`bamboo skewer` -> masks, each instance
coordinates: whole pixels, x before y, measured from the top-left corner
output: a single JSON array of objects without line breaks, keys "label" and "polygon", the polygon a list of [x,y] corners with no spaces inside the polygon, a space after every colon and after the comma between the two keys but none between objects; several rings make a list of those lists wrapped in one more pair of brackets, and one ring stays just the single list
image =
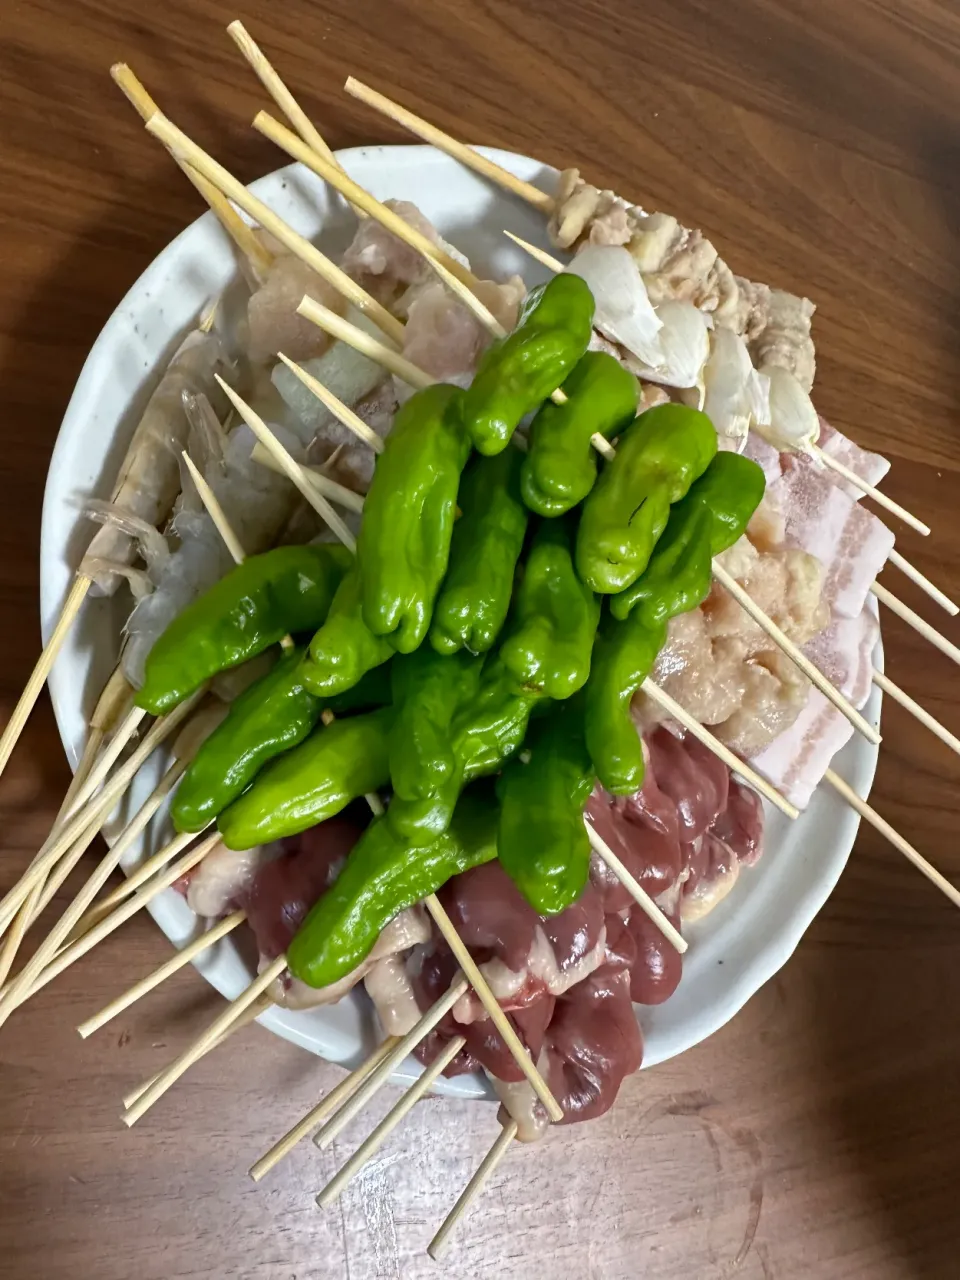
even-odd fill
[{"label": "bamboo skewer", "polygon": [[360,353],[379,363],[390,373],[419,390],[434,384],[435,379],[421,370],[399,353],[351,323],[329,308],[306,295],[298,305],[297,312],[335,338],[347,343]]},{"label": "bamboo skewer", "polygon": [[[105,685],[90,718],[88,734],[82,755],[53,825],[53,830],[57,832],[73,809],[79,790],[86,782],[98,756],[104,740],[116,727],[118,722],[125,717],[132,704],[133,691],[126,681],[119,663]],[[18,922],[17,932],[22,935],[43,908],[43,888],[35,886],[25,904],[18,908],[7,908],[0,916],[0,934],[9,925],[14,916],[23,916]],[[19,942],[14,942],[4,949],[8,960],[12,963]],[[0,973],[0,986],[6,978],[9,966]],[[40,850],[33,860],[38,860],[44,849]]]},{"label": "bamboo skewer", "polygon": [[435,1260],[439,1260],[445,1251],[451,1234],[507,1153],[518,1132],[518,1123],[512,1119],[500,1133],[427,1248],[428,1255]]},{"label": "bamboo skewer", "polygon": [[392,1073],[453,1007],[469,988],[466,978],[454,979],[449,990],[434,1003],[421,1017],[411,1031],[399,1039],[348,1101],[326,1123],[315,1135],[313,1140],[318,1149],[326,1149],[338,1135],[359,1113],[386,1082]]},{"label": "bamboo skewer", "polygon": [[558,1122],[563,1119],[563,1112],[534,1064],[532,1056],[521,1040],[483,975],[435,894],[431,894],[424,900],[430,914],[497,1031],[503,1040],[515,1061],[553,1121]]},{"label": "bamboo skewer", "polygon": [[[127,899],[160,868],[168,861],[161,850],[134,868],[122,883],[82,915],[65,938],[65,946],[70,944],[110,913],[114,906]],[[149,823],[179,781],[187,766],[185,761],[176,760],[167,769],[157,786],[103,859],[105,864],[112,861],[111,871],[119,865],[123,855]]]},{"label": "bamboo skewer", "polygon": [[133,985],[77,1027],[78,1034],[85,1039],[200,955],[207,951],[246,919],[245,911],[239,910],[225,917],[184,947],[169,960]]},{"label": "bamboo skewer", "polygon": [[529,242],[508,230],[504,230],[503,234],[513,241],[529,255],[553,272],[559,273],[565,270],[565,264],[545,250]]},{"label": "bamboo skewer", "polygon": [[286,366],[326,407],[337,419],[377,454],[381,453],[384,446],[382,438],[350,408],[329,391],[323,383],[280,351],[277,356]]},{"label": "bamboo skewer", "polygon": [[305,1137],[344,1103],[350,1099],[399,1041],[398,1037],[387,1036],[361,1066],[345,1078],[250,1168],[249,1174],[254,1182],[258,1182],[269,1172]]},{"label": "bamboo skewer", "polygon": [[122,1118],[127,1127],[132,1127],[169,1089],[180,1077],[214,1045],[221,1036],[230,1031],[237,1020],[286,968],[286,957],[282,954],[269,964],[250,984],[214,1021],[207,1030],[166,1069],[153,1082],[124,1114]]},{"label": "bamboo skewer", "polygon": [[882,835],[918,869],[929,880],[946,895],[954,905],[960,907],[960,891],[938,871],[884,819],[868,804],[864,801],[850,785],[829,768],[824,775],[824,780],[870,825]]},{"label": "bamboo skewer", "polygon": [[845,480],[922,535],[929,536],[931,531],[929,527],[895,501],[860,477],[853,471],[816,444],[810,444],[807,449],[808,454],[818,463],[839,475]]},{"label": "bamboo skewer", "polygon": [[[6,919],[8,910],[26,900],[34,886],[45,881],[50,869],[64,856],[97,818],[104,820],[133,775],[129,773],[130,761],[120,768],[98,796],[92,794],[102,781],[106,771],[115,761],[136,729],[145,713],[138,708],[133,709],[118,729],[86,780],[77,790],[67,817],[53,830],[28,868],[0,903],[0,919]],[[131,760],[139,757],[146,742],[156,742],[154,725]]]},{"label": "bamboo skewer", "polygon": [[244,558],[244,552],[217,498],[187,451],[183,449],[181,456],[189,472],[205,508],[234,561],[239,564]]},{"label": "bamboo skewer", "polygon": [[[198,171],[174,155],[175,161],[209,206],[239,250],[249,261],[259,279],[264,279],[273,262],[273,258],[251,226],[241,218],[228,199]],[[158,106],[127,64],[119,63],[111,67],[111,77],[146,123],[158,111]]]},{"label": "bamboo skewer", "polygon": [[268,113],[260,110],[254,120],[254,127],[290,155],[338,190],[350,203],[376,219],[389,230],[415,247],[427,258],[434,257],[465,286],[472,289],[478,281],[473,273],[394,212],[382,206],[367,191],[352,180],[335,161],[326,159]]},{"label": "bamboo skewer", "polygon": [[310,504],[314,507],[329,526],[350,550],[355,550],[356,538],[324,496],[320,493],[305,479],[299,466],[262,419],[219,375],[215,375],[218,383],[244,421],[267,451],[274,457],[284,472]]},{"label": "bamboo skewer", "polygon": [[[231,1026],[228,1031],[214,1042],[206,1051],[208,1053],[220,1046],[227,1038],[254,1022],[261,1014],[271,1007],[273,1002],[268,996],[264,995],[255,1000]],[[122,1101],[125,1110],[130,1108],[161,1076],[163,1072],[158,1072],[127,1093]]]},{"label": "bamboo skewer", "polygon": [[955,617],[960,611],[960,607],[894,548],[890,552],[888,556],[888,562],[898,568],[949,614]]},{"label": "bamboo skewer", "polygon": [[[305,143],[331,163],[342,168],[336,156],[296,100],[282,79],[238,19],[228,24],[227,31],[276,104]],[[354,211],[360,219],[366,216],[363,211],[355,208]]]},{"label": "bamboo skewer", "polygon": [[145,710],[133,705],[108,742],[106,748],[102,751],[84,783],[78,788],[67,814],[68,819],[75,818],[88,804],[102,785],[125,748],[135,735],[147,714]]},{"label": "bamboo skewer", "polygon": [[941,634],[914,611],[907,606],[877,581],[870,587],[876,598],[954,662],[960,664],[960,649]]},{"label": "bamboo skewer", "polygon": [[316,1202],[319,1207],[325,1208],[340,1196],[349,1183],[380,1148],[392,1132],[433,1085],[437,1078],[464,1046],[466,1042],[461,1035],[449,1041],[411,1087],[407,1089],[395,1105],[336,1174],[317,1195]]},{"label": "bamboo skewer", "polygon": [[31,712],[52,668],[55,660],[92,584],[90,578],[77,573],[53,631],[36,664],[0,738],[0,775],[3,772]]},{"label": "bamboo skewer", "polygon": [[158,111],[146,124],[147,130],[159,138],[179,158],[187,161],[290,251],[301,259],[369,318],[393,341],[402,341],[403,327],[397,319],[305,238],[294,230],[208,154],[200,148]]},{"label": "bamboo skewer", "polygon": [[454,138],[351,76],[347,80],[344,87],[347,93],[383,114],[425,141],[443,151],[483,176],[489,178],[526,201],[547,216],[551,215],[555,203],[554,198]]},{"label": "bamboo skewer", "polygon": [[249,34],[241,20],[234,20],[226,27],[227,31],[274,101],[296,130],[305,144],[333,164],[338,164],[335,156],[272,65]]},{"label": "bamboo skewer", "polygon": [[713,735],[668,694],[651,680],[647,678],[641,686],[643,692],[693,735],[714,754],[727,765],[731,772],[738,776],[769,800],[789,818],[794,819],[799,818],[799,810],[776,790],[766,779],[722,743]]},{"label": "bamboo skewer", "polygon": [[[44,966],[60,949],[86,930],[81,928],[83,910],[119,863],[124,853],[140,835],[161,804],[173,782],[179,778],[184,768],[178,762],[172,766],[168,773],[106,854],[31,961],[17,977],[15,1007],[23,1003],[33,993],[33,982]],[[51,874],[37,908],[39,914],[79,860],[99,831],[99,826],[93,824]],[[6,1017],[4,1001],[0,1001],[0,1026]],[[91,925],[109,913],[109,908],[95,915]],[[165,785],[174,773],[169,785]]]},{"label": "bamboo skewer", "polygon": [[[31,994],[37,979],[75,928],[99,890],[119,864],[125,852],[141,834],[158,809],[183,770],[178,761],[167,772],[164,778],[106,854],[6,993],[0,1000],[0,1026],[9,1014]],[[178,707],[167,719],[171,730],[190,713],[192,699],[180,705],[184,712],[177,718]],[[98,823],[90,835],[91,840],[99,829]],[[87,847],[81,839],[80,848]]]},{"label": "bamboo skewer", "polygon": [[[219,834],[214,834],[187,852],[177,861],[169,865],[115,911],[99,922],[85,934],[61,950],[51,961],[34,982],[31,995],[46,985],[129,919],[161,892],[194,867],[219,842]],[[193,832],[179,836],[167,846],[167,853],[171,858],[197,836]],[[9,984],[3,995],[10,990]]]},{"label": "bamboo skewer", "polygon": [[[17,913],[0,953],[0,990],[6,981],[20,945],[27,930],[45,908],[44,898],[47,890],[42,880],[36,884]],[[54,831],[72,807],[76,794],[88,777],[96,759],[104,738],[104,730],[95,724],[91,724],[80,760],[54,822]]]},{"label": "bamboo skewer", "polygon": [[745,611],[867,741],[877,745],[881,739],[879,733],[832,684],[793,641],[760,609],[742,586],[715,558],[712,563],[713,576]]},{"label": "bamboo skewer", "polygon": [[885,693],[904,708],[954,752],[960,755],[960,740],[948,730],[925,709],[888,678],[885,674],[873,668],[873,681]]},{"label": "bamboo skewer", "polygon": [[[362,513],[365,500],[362,495],[332,480],[317,467],[300,464],[302,475],[322,496],[350,511]],[[278,474],[287,475],[273,455],[257,441],[250,455],[253,460]]]},{"label": "bamboo skewer", "polygon": [[607,844],[592,825],[585,815],[584,824],[591,848],[629,891],[638,905],[681,955],[689,948],[679,931],[646,892],[625,865]]},{"label": "bamboo skewer", "polygon": [[[144,762],[177,726],[183,716],[195,706],[204,693],[203,689],[197,691],[170,715],[157,719],[134,752],[114,774],[99,793],[80,809],[50,838],[38,857],[0,905],[0,912],[8,900],[23,900],[36,881],[47,873],[48,869],[70,850],[75,841],[85,833],[91,823],[103,823]],[[122,725],[111,742],[111,750],[124,731]],[[129,717],[123,724],[133,723]],[[78,797],[85,791],[81,787]]]}]

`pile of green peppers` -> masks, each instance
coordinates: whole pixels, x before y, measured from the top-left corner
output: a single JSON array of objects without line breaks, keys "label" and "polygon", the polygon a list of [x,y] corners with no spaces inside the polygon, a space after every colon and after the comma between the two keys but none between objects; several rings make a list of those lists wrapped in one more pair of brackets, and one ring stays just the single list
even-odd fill
[{"label": "pile of green peppers", "polygon": [[[244,561],[171,624],[150,653],[139,704],[155,714],[166,713],[218,672],[247,661],[293,634],[297,644],[238,698],[184,773],[172,809],[178,831],[200,831],[216,820],[227,847],[239,850],[302,832],[370,793],[391,789],[389,806],[366,830],[334,885],[310,911],[287,953],[291,972],[316,987],[335,981],[360,962],[388,920],[460,872],[496,856],[539,914],[558,913],[577,899],[587,881],[590,853],[582,812],[596,781],[617,795],[637,791],[643,780],[642,744],[630,718],[630,701],[652,669],[671,618],[702,603],[710,588],[712,558],[740,538],[763,493],[763,474],[751,461],[717,450],[716,434],[706,415],[681,405],[667,404],[637,416],[638,383],[612,356],[588,351],[594,302],[580,277],[561,275],[530,294],[517,329],[487,350],[468,391],[439,383],[415,394],[399,411],[375,468],[355,557],[331,544],[279,549]],[[507,447],[524,416],[534,411],[527,450]],[[618,441],[614,459],[599,463],[592,437]],[[562,384],[565,401],[547,399]]]}]

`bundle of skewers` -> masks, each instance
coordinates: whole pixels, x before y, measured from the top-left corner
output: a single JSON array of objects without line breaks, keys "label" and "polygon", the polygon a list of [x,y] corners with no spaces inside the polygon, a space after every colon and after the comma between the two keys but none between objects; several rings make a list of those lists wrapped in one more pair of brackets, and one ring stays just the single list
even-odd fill
[{"label": "bundle of skewers", "polygon": [[[865,496],[924,535],[930,529],[876,488],[890,464],[834,431],[813,409],[812,303],[735,275],[701,234],[564,172],[553,195],[539,190],[352,79],[347,91],[543,212],[560,258],[519,241],[552,274],[544,285],[482,279],[413,204],[375,199],[349,177],[241,23],[229,31],[292,127],[261,111],[254,126],[347,199],[359,216],[355,237],[339,265],[292,228],[166,118],[126,66],[113,68],[116,82],[222,222],[250,290],[242,333],[224,333],[213,299],[164,370],[132,439],[109,499],[86,504],[97,530],[45,650],[0,741],[2,769],[84,601],[129,587],[134,598],[117,667],[95,709],[75,777],[50,836],[0,904],[0,1021],[165,890],[179,891],[207,926],[178,954],[79,1026],[86,1037],[239,928],[251,929],[261,958],[256,978],[182,1055],[125,1099],[127,1125],[140,1119],[197,1060],[271,1005],[303,1009],[338,1001],[363,982],[385,1037],[376,1051],[252,1166],[259,1181],[308,1133],[325,1148],[412,1052],[425,1071],[317,1198],[329,1205],[441,1074],[483,1071],[500,1099],[500,1135],[429,1247],[438,1255],[459,1218],[513,1144],[606,1112],[644,1051],[636,1009],[668,1000],[681,979],[684,925],[714,909],[763,851],[763,799],[794,821],[825,782],[959,906],[960,893],[829,766],[851,736],[881,740],[862,710],[876,685],[958,752],[959,741],[874,666],[879,601],[957,662],[960,651],[875,580],[890,561],[952,615],[958,607],[894,549],[894,535],[861,501]],[[161,779],[24,966],[13,972],[23,938],[120,803],[141,767],[160,750],[169,761]],[[168,805],[176,834],[101,897],[111,875]]]}]

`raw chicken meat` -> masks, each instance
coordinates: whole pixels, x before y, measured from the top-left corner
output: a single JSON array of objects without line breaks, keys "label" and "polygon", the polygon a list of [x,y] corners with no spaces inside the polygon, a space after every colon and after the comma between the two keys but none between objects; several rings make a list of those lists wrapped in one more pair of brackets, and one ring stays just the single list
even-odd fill
[{"label": "raw chicken meat", "polygon": [[298,363],[320,356],[331,344],[331,337],[323,330],[297,313],[297,308],[305,294],[337,313],[343,314],[345,303],[342,294],[319,276],[299,258],[287,253],[280,253],[275,258],[261,286],[251,294],[247,309],[248,331],[248,354],[252,363],[259,364],[275,359],[279,351]]}]

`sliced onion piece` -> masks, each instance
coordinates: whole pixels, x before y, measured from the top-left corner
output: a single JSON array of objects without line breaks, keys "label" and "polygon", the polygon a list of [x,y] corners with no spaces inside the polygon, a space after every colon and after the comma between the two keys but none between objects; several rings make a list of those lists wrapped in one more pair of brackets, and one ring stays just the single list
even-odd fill
[{"label": "sliced onion piece", "polygon": [[587,283],[596,302],[595,327],[606,337],[624,348],[646,364],[655,365],[661,362],[663,354],[658,336],[663,324],[650,302],[640,271],[627,249],[622,246],[589,244],[578,254],[565,270],[581,277]]},{"label": "sliced onion piece", "polygon": [[781,450],[805,452],[819,437],[819,419],[810,397],[793,375],[783,368],[772,366],[763,370],[769,379],[770,423],[757,423],[757,430],[766,441]]},{"label": "sliced onion piece", "polygon": [[663,325],[659,337],[663,355],[659,362],[648,364],[633,357],[624,361],[631,370],[644,379],[675,388],[702,388],[702,374],[710,353],[710,327],[707,319],[701,311],[691,303],[668,300],[658,305],[657,314]]}]

